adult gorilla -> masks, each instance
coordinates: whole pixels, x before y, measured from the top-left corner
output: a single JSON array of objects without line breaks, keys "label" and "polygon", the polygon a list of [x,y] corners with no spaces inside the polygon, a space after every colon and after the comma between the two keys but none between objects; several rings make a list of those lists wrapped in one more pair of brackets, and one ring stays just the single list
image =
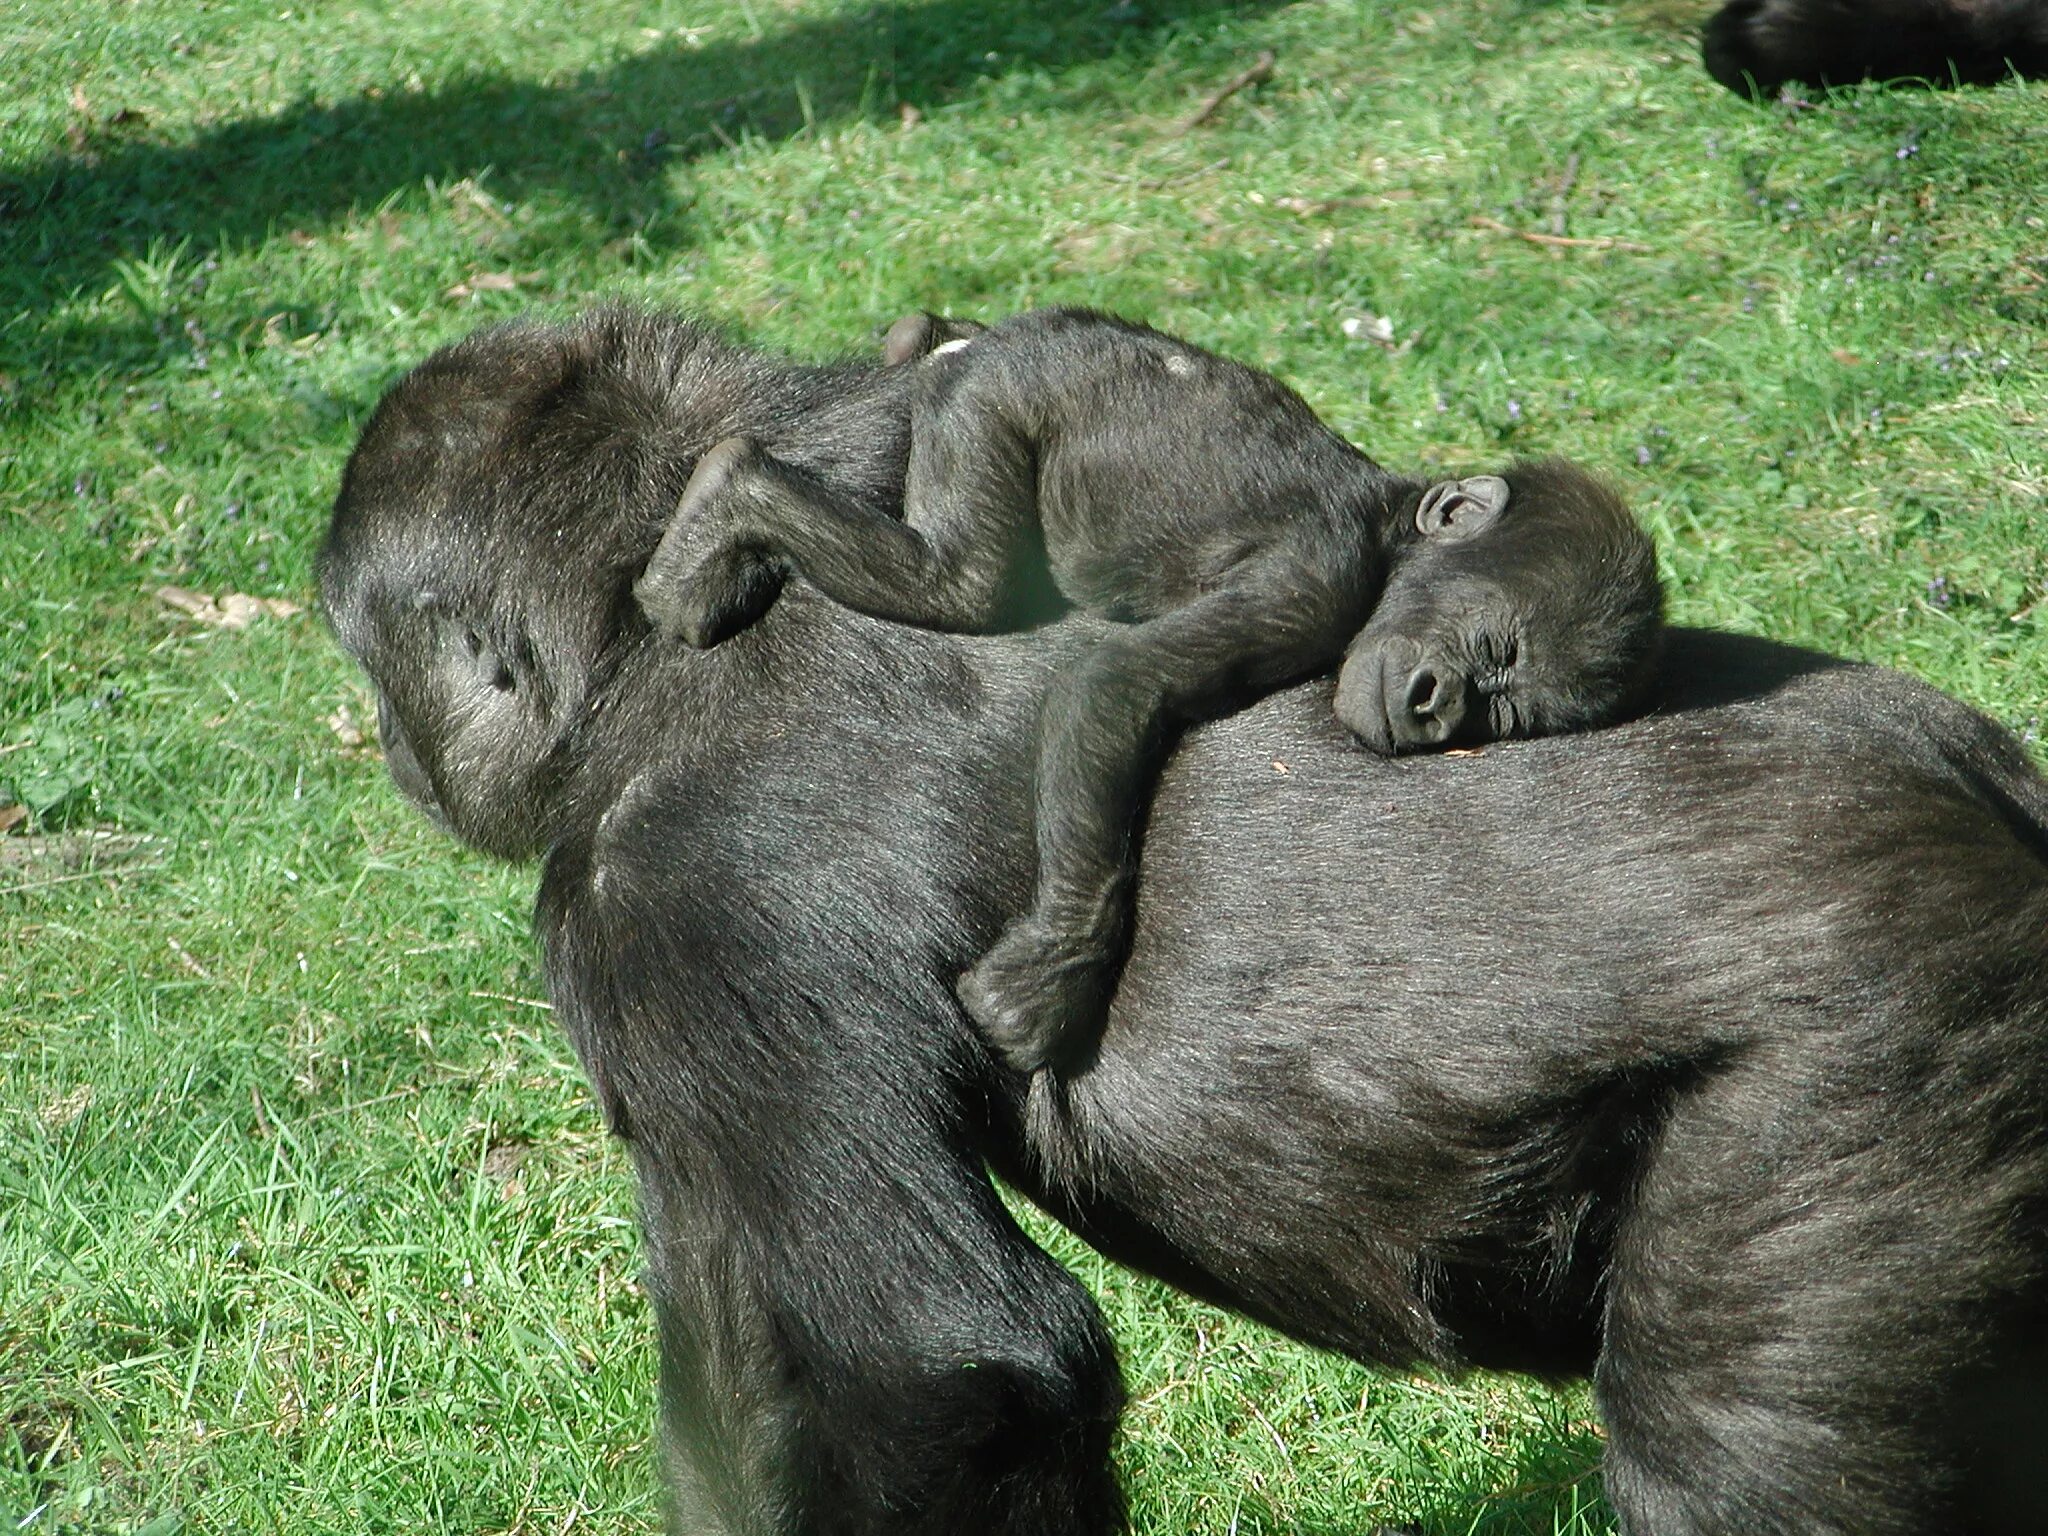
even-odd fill
[{"label": "adult gorilla", "polygon": [[1093,1303],[1010,1222],[983,1173],[984,1158],[1107,1251],[1300,1336],[1365,1360],[1593,1373],[1608,1434],[1607,1489],[1629,1536],[2038,1532],[2048,1243],[2048,789],[2005,732],[1905,677],[1721,635],[1676,634],[1660,710],[1618,730],[1396,761],[1358,751],[1332,719],[1325,681],[1192,732],[1167,766],[1146,829],[1135,945],[1094,1064],[1067,1080],[1008,1076],[957,1011],[950,985],[1030,894],[1030,719],[1046,682],[1098,632],[1086,619],[1016,639],[969,639],[866,620],[797,585],[764,621],[709,654],[657,640],[628,595],[694,455],[731,430],[731,391],[705,423],[706,381],[734,375],[700,337],[630,327],[593,350],[589,331],[500,333],[522,361],[510,399],[489,347],[442,356],[393,391],[352,460],[321,568],[335,630],[378,685],[393,776],[457,834],[509,856],[547,853],[537,920],[555,1005],[637,1167],[680,1533],[1107,1533],[1122,1517],[1106,1454],[1120,1387]]},{"label": "adult gorilla", "polygon": [[2034,78],[2048,72],[2048,0],[1730,0],[1707,23],[1703,33],[1703,58],[1714,79],[1740,94],[1775,91],[1788,82],[1846,85],[1862,80],[1920,80],[1934,85],[1996,83],[2017,74]]}]

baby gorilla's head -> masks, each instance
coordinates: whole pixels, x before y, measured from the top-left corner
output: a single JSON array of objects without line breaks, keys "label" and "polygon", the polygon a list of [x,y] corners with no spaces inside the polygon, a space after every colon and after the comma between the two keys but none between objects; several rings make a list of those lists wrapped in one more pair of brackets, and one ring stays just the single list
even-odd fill
[{"label": "baby gorilla's head", "polygon": [[1504,474],[1436,484],[1423,493],[1412,518],[1413,534],[1398,545],[1381,598],[1347,652],[1336,692],[1335,713],[1366,745],[1384,755],[1588,728],[1619,719],[1641,700],[1653,675],[1661,638],[1662,596],[1652,544],[1618,496],[1582,470],[1555,460],[1515,463]]}]

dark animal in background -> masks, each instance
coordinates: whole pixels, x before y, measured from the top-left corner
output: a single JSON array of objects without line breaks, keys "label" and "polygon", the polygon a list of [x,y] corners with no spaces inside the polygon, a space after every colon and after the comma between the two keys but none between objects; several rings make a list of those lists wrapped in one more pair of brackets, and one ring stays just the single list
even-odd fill
[{"label": "dark animal in background", "polygon": [[1845,85],[1866,79],[1924,81],[1935,85],[1995,83],[2012,77],[2048,75],[2048,0],[1732,0],[1707,23],[1702,44],[1706,66],[1714,78],[1737,93],[1772,92],[1789,82]]},{"label": "dark animal in background", "polygon": [[[1009,1073],[959,1012],[947,981],[986,946],[1031,885],[1029,723],[1045,690],[1107,627],[1081,615],[1021,637],[974,638],[873,621],[798,587],[732,643],[701,654],[655,637],[629,596],[697,451],[737,431],[800,450],[799,401],[844,423],[847,397],[891,386],[865,373],[787,375],[682,323],[615,316],[492,334],[442,354],[391,391],[354,452],[319,567],[328,617],[375,684],[393,773],[455,835],[510,857],[546,856],[536,920],[553,1001],[611,1123],[630,1139],[660,1351],[674,1530],[692,1536],[1101,1536],[1122,1522],[1107,1456],[1120,1393],[1110,1342],[1086,1293],[1021,1234],[988,1184],[985,1161],[1108,1253],[1318,1344],[1369,1361],[1592,1374],[1606,1431],[1606,1490],[1627,1536],[2039,1536],[2048,1319],[2048,789],[2009,734],[1908,678],[1735,637],[1673,631],[1651,713],[1616,728],[1440,757],[1361,753],[1333,723],[1329,682],[1308,682],[1183,736],[1149,805],[1132,948],[1095,1063],[1069,1079]],[[888,451],[846,468],[886,479]]]},{"label": "dark animal in background", "polygon": [[1570,730],[1614,720],[1640,697],[1653,668],[1662,605],[1653,549],[1620,500],[1584,472],[1555,461],[1434,485],[1390,473],[1326,427],[1299,396],[1274,378],[1143,326],[1081,310],[1024,313],[966,341],[938,317],[914,316],[891,331],[887,356],[920,352],[901,518],[788,465],[746,437],[727,439],[702,459],[636,592],[658,627],[698,645],[715,644],[758,616],[792,566],[832,599],[889,620],[973,633],[999,627],[1026,550],[1039,546],[1060,594],[1090,612],[1122,621],[1051,692],[1039,724],[1035,824],[1039,872],[1032,906],[960,980],[962,1003],[1015,1067],[1073,1069],[1096,1044],[1128,932],[1135,821],[1172,729],[1343,662],[1335,713],[1367,744],[1384,753]]}]

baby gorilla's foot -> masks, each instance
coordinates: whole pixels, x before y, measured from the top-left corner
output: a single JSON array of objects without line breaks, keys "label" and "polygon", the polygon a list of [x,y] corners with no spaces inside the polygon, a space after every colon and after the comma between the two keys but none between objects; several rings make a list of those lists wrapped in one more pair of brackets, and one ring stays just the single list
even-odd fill
[{"label": "baby gorilla's foot", "polygon": [[702,456],[685,488],[669,526],[634,591],[644,613],[662,633],[700,649],[716,645],[760,616],[780,589],[781,574],[746,545],[738,524],[746,503],[748,481],[759,465],[761,453],[749,439],[735,437],[723,440]]},{"label": "baby gorilla's foot", "polygon": [[679,583],[675,633],[694,649],[707,649],[718,645],[761,618],[783,586],[781,573],[746,551],[728,547],[714,552]]},{"label": "baby gorilla's foot", "polygon": [[955,990],[970,1017],[1009,1065],[1026,1074],[1048,1067],[1065,1072],[1086,1056],[1101,1036],[1113,983],[1113,965],[1107,953],[1095,943],[1026,919],[1012,925],[986,954],[960,978]]}]

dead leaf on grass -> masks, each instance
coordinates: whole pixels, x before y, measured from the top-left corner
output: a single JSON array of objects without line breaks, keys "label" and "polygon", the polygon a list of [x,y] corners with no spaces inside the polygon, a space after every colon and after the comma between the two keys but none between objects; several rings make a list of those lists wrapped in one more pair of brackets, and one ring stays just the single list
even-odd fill
[{"label": "dead leaf on grass", "polygon": [[1058,256],[1054,270],[1064,273],[1104,272],[1125,268],[1148,247],[1140,231],[1127,225],[1114,223],[1098,228],[1072,230],[1053,243]]},{"label": "dead leaf on grass", "polygon": [[10,804],[0,808],[0,835],[4,835],[23,822],[29,814],[27,805]]},{"label": "dead leaf on grass", "polygon": [[93,1102],[95,1090],[90,1083],[81,1083],[64,1094],[41,1105],[37,1113],[39,1121],[48,1130],[54,1131],[64,1129],[76,1121]]},{"label": "dead leaf on grass", "polygon": [[1396,344],[1395,326],[1390,317],[1381,315],[1355,315],[1344,318],[1340,324],[1340,331],[1349,339],[1367,341],[1390,348]]},{"label": "dead leaf on grass", "polygon": [[0,876],[26,875],[67,879],[160,858],[161,840],[153,836],[98,830],[72,832],[11,837],[0,840]]},{"label": "dead leaf on grass", "polygon": [[516,1142],[498,1142],[491,1145],[483,1157],[480,1170],[483,1176],[496,1185],[501,1196],[511,1198],[522,1192],[521,1171],[531,1155],[533,1149],[529,1144]]},{"label": "dead leaf on grass", "polygon": [[153,595],[162,603],[210,626],[236,630],[244,629],[259,616],[290,617],[303,611],[302,606],[280,598],[260,598],[240,593],[223,594],[217,598],[176,586],[167,585],[156,588]]},{"label": "dead leaf on grass", "polygon": [[344,748],[352,750],[364,747],[366,736],[349,705],[343,704],[324,721]]},{"label": "dead leaf on grass", "polygon": [[516,290],[522,282],[532,282],[540,276],[539,272],[517,274],[509,272],[486,272],[474,274],[445,291],[445,298],[466,299],[482,292],[504,292]]}]

